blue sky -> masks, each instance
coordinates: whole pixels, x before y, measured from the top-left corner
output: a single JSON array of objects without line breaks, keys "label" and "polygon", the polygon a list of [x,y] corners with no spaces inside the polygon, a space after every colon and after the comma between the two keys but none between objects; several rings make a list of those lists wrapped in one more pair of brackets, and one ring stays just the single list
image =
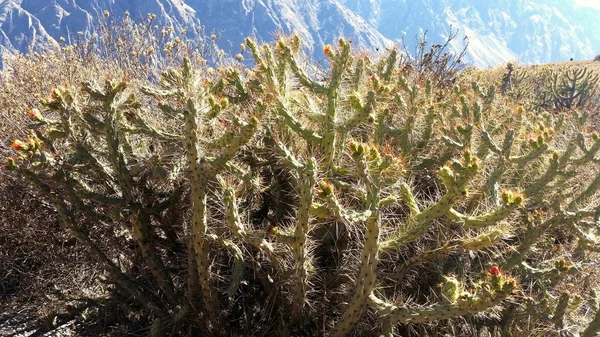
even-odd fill
[{"label": "blue sky", "polygon": [[600,10],[600,0],[575,0],[575,3],[579,5],[588,7],[599,8]]}]

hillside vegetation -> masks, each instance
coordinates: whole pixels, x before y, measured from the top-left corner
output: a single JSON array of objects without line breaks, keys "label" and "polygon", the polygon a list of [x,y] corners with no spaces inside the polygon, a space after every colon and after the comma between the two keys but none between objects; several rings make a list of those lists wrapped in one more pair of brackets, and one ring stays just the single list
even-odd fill
[{"label": "hillside vegetation", "polygon": [[74,317],[84,323],[80,335],[221,336],[531,336],[596,336],[600,331],[599,288],[600,142],[598,118],[598,74],[587,67],[547,66],[457,70],[460,64],[453,55],[423,43],[416,60],[393,48],[378,56],[355,49],[345,38],[324,47],[325,61],[305,59],[298,36],[279,36],[275,42],[262,45],[248,38],[236,58],[228,59],[208,36],[199,47],[166,28],[153,30],[127,21],[102,31],[98,40],[82,41],[52,52],[13,57],[2,75],[2,133],[7,170],[1,174],[3,218],[0,222],[0,312],[27,311],[42,318],[46,330]]}]

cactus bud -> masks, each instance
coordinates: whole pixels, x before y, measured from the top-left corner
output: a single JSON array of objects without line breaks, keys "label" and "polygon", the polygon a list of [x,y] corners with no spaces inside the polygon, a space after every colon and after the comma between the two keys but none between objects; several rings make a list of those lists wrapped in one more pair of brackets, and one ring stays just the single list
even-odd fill
[{"label": "cactus bud", "polygon": [[15,150],[19,151],[21,150],[26,151],[28,150],[28,146],[24,144],[20,141],[16,139],[15,139],[11,145]]},{"label": "cactus bud", "polygon": [[462,91],[459,85],[455,85],[454,84],[453,89],[454,94],[458,95],[461,94]]},{"label": "cactus bud", "polygon": [[300,39],[298,35],[294,35],[291,40],[290,46],[293,53],[297,53],[300,49],[301,43]]},{"label": "cactus bud", "polygon": [[28,113],[31,117],[39,121],[42,121],[43,119],[43,117],[40,111],[36,108],[33,108],[29,110]]},{"label": "cactus bud", "polygon": [[10,156],[7,160],[6,170],[13,171],[18,170],[19,166],[17,164],[15,159],[11,157]]},{"label": "cactus bud", "polygon": [[381,161],[381,156],[378,149],[374,147],[369,147],[368,149],[367,160],[372,161],[376,163],[380,163]]},{"label": "cactus bud", "polygon": [[498,266],[494,265],[495,266],[492,266],[490,270],[491,278],[491,283],[494,289],[499,290],[503,289],[502,288],[502,275],[500,270]]},{"label": "cactus bud", "polygon": [[506,293],[511,292],[516,288],[516,282],[514,279],[510,279],[506,281],[503,286],[502,291]]},{"label": "cactus bud", "polygon": [[456,302],[459,296],[460,292],[460,282],[456,278],[452,276],[448,277],[444,276],[444,282],[442,283],[441,294],[451,303]]},{"label": "cactus bud", "polygon": [[328,44],[324,46],[323,51],[325,55],[329,56],[332,51],[332,46],[329,44]]},{"label": "cactus bud", "polygon": [[555,267],[558,271],[562,272],[566,272],[569,271],[570,267],[570,263],[563,258],[560,259],[555,261]]},{"label": "cactus bud", "polygon": [[368,151],[368,149],[364,144],[357,142],[352,142],[350,145],[351,156],[355,158],[360,157]]},{"label": "cactus bud", "polygon": [[363,103],[361,98],[358,93],[354,93],[350,95],[350,103],[353,109],[358,110],[362,110],[363,108]]},{"label": "cactus bud", "polygon": [[333,185],[330,183],[322,181],[319,185],[320,188],[318,192],[318,196],[325,199],[333,195]]},{"label": "cactus bud", "polygon": [[481,118],[482,106],[480,102],[476,102],[473,106],[473,113],[474,119],[476,122],[480,122],[481,120]]},{"label": "cactus bud", "polygon": [[515,194],[517,195],[513,195],[513,201],[512,201],[515,206],[521,206],[523,203],[524,199],[523,195],[519,194]]},{"label": "cactus bud", "polygon": [[504,191],[501,194],[501,199],[504,205],[509,204],[509,202],[510,196],[508,192]]},{"label": "cactus bud", "polygon": [[439,175],[440,179],[444,185],[449,186],[451,186],[455,181],[454,173],[452,171],[449,167],[445,166],[439,170]]},{"label": "cactus bud", "polygon": [[545,141],[543,136],[542,135],[538,135],[536,143],[538,149],[539,148],[544,145]]},{"label": "cactus bud", "polygon": [[56,88],[51,91],[51,97],[55,99],[57,99],[61,97],[61,91],[57,88]]},{"label": "cactus bud", "polygon": [[375,89],[378,89],[380,87],[380,83],[379,78],[377,75],[378,74],[373,73],[371,76],[371,80]]}]

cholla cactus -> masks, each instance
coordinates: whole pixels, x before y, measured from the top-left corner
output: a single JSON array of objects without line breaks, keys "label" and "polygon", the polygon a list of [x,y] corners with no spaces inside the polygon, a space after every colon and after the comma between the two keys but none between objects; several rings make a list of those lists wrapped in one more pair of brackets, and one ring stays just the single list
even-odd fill
[{"label": "cholla cactus", "polygon": [[[349,334],[392,333],[399,327],[476,314],[501,307],[506,299],[523,302],[522,290],[540,300],[529,309],[517,309],[516,315],[553,312],[551,321],[535,318],[557,330],[566,327],[574,297],[556,302],[557,289],[566,277],[577,277],[582,263],[597,253],[597,226],[600,177],[597,173],[600,138],[585,131],[586,115],[576,112],[557,115],[535,114],[497,98],[495,87],[460,81],[451,89],[406,68],[395,49],[377,60],[355,54],[347,40],[323,48],[330,70],[312,70],[302,61],[299,37],[281,37],[275,45],[260,45],[249,39],[245,43],[256,64],[248,70],[241,61],[215,71],[185,60],[181,68],[166,71],[158,84],[141,87],[124,80],[112,79],[101,85],[92,80],[79,88],[56,88],[42,110],[30,113],[36,123],[30,139],[13,141],[15,155],[6,166],[29,180],[53,201],[64,224],[100,262],[123,291],[146,307],[156,319],[152,331],[179,330],[185,321],[197,335],[265,334],[345,336]],[[548,239],[566,232],[579,251],[537,254]],[[140,262],[141,268],[119,268],[112,262],[114,251],[125,251],[130,236],[140,254],[126,254],[131,264]],[[110,250],[94,241],[103,236],[112,238],[116,249]],[[584,333],[590,336],[597,331],[596,318]],[[442,280],[441,296],[430,291]],[[478,263],[453,263],[473,257]],[[507,315],[505,330],[510,331],[512,322]]]}]

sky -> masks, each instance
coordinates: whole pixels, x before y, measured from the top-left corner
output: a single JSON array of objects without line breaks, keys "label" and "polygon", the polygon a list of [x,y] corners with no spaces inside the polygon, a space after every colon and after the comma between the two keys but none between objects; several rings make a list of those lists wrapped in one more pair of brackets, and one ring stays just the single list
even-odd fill
[{"label": "sky", "polygon": [[575,0],[575,3],[578,5],[583,6],[596,8],[600,9],[600,0]]}]

